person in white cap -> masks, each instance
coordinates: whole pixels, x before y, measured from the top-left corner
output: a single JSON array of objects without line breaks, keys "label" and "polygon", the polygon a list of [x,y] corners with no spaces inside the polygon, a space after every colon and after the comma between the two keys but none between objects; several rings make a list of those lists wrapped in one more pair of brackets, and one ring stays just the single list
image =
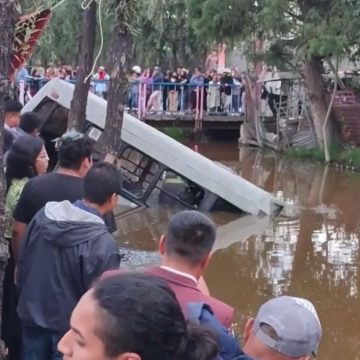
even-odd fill
[{"label": "person in white cap", "polygon": [[300,298],[285,296],[272,299],[261,306],[255,319],[253,318],[249,319],[245,327],[243,351],[248,356],[254,359],[261,360],[307,360],[316,355],[318,347],[322,334],[321,324],[314,306],[310,301]]}]

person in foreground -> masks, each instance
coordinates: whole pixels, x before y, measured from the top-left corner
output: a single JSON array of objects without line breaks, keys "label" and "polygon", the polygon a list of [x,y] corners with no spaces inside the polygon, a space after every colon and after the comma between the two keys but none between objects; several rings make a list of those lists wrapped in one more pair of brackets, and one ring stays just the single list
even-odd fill
[{"label": "person in foreground", "polygon": [[270,300],[261,306],[255,319],[249,319],[245,327],[243,350],[245,354],[253,359],[260,360],[307,360],[316,355],[318,346],[321,339],[322,333],[321,325],[315,309],[312,303],[306,299],[286,296],[282,296]]},{"label": "person in foreground", "polygon": [[161,256],[161,266],[151,267],[147,271],[152,274],[158,276],[166,280],[176,295],[186,317],[188,313],[188,303],[192,302],[201,302],[209,305],[217,318],[226,328],[230,328],[234,315],[234,309],[225,303],[213,297],[203,293],[198,287],[198,283],[205,271],[210,261],[211,253],[216,237],[216,228],[212,221],[206,216],[198,211],[190,210],[185,210],[174,215],[170,220],[166,234],[162,236],[160,240],[159,249]]},{"label": "person in foreground", "polygon": [[94,288],[87,292],[81,299],[72,314],[70,322],[70,329],[63,337],[58,346],[59,351],[64,354],[64,360],[192,360],[215,360],[218,353],[218,344],[212,332],[197,326],[187,324],[174,294],[165,282],[161,279],[150,275],[138,273],[124,273],[103,278],[95,284]]},{"label": "person in foreground", "polygon": [[103,220],[103,215],[112,210],[117,203],[117,197],[121,190],[121,172],[112,165],[104,163],[95,166],[90,169],[84,179],[84,199],[77,201],[73,204],[66,200],[61,202],[48,202],[44,208],[38,212],[34,219],[30,223],[24,239],[19,261],[17,282],[19,293],[18,312],[22,325],[23,332],[22,336],[23,354],[23,360],[40,360],[63,359],[56,351],[57,342],[68,329],[71,313],[82,295],[91,287],[93,282],[104,272],[113,269],[118,269],[120,265],[120,258],[119,247],[109,232]]},{"label": "person in foreground", "polygon": [[21,356],[20,352],[21,346],[21,326],[16,312],[17,300],[17,292],[14,279],[15,265],[15,261],[11,247],[11,243],[13,224],[13,219],[12,215],[24,186],[29,179],[42,174],[46,172],[48,165],[48,159],[43,140],[38,137],[33,137],[28,135],[15,140],[11,146],[6,161],[6,177],[7,191],[5,205],[5,230],[4,235],[9,244],[9,250],[10,256],[5,271],[3,286],[2,328],[1,335],[8,349],[8,360],[20,360]]}]

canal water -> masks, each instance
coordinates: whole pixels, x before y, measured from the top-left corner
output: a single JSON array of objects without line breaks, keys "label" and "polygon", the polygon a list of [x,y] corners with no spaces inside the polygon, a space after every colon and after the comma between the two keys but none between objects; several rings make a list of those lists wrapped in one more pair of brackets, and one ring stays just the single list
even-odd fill
[{"label": "canal water", "polygon": [[[239,150],[235,144],[209,143],[199,145],[199,151],[205,155],[228,166],[240,175],[262,188],[272,193],[286,204],[283,214],[272,222],[266,218],[261,220],[254,217],[237,218],[229,214],[213,214],[219,233],[211,263],[205,277],[212,294],[235,307],[236,311],[235,330],[240,337],[247,317],[254,315],[259,306],[271,297],[286,294],[308,298],[313,302],[318,311],[323,328],[323,337],[317,359],[360,359],[360,306],[359,297],[360,285],[359,270],[360,256],[359,247],[360,225],[359,207],[360,173],[354,173],[277,156],[273,152],[243,147]],[[135,254],[127,250],[131,266],[158,263],[157,242],[172,212],[164,209],[147,209],[119,220],[119,237],[122,247],[141,250]]]}]

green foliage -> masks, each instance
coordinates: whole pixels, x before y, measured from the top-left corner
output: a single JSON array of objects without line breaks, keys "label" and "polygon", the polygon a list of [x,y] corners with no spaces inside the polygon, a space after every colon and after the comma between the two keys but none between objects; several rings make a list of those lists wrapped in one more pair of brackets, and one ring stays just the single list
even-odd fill
[{"label": "green foliage", "polygon": [[302,159],[307,160],[307,159],[321,162],[325,161],[324,155],[324,151],[322,149],[318,148],[311,148],[307,149],[299,148],[292,148],[287,151],[287,156],[294,158]]},{"label": "green foliage", "polygon": [[252,16],[257,13],[258,7],[254,1],[242,0],[225,0],[221,1],[215,0],[186,0],[188,8],[190,20],[198,36],[209,41],[219,41],[239,39],[246,39],[249,29],[255,30],[256,19]]},{"label": "green foliage", "polygon": [[135,25],[138,30],[136,37],[136,56],[139,63],[146,65],[163,64],[168,56],[172,59],[172,66],[181,65],[185,66],[190,64],[192,59],[198,57],[202,58],[207,52],[207,46],[194,32],[190,25],[189,16],[184,0],[138,0],[138,18]]},{"label": "green foliage", "polygon": [[299,62],[311,57],[330,57],[335,54],[355,59],[360,55],[358,41],[360,34],[360,0],[261,0],[263,1],[245,0],[187,0],[192,23],[198,34],[211,39],[222,40],[235,39],[241,41],[251,40],[260,35],[266,39],[268,54],[268,61],[285,58],[285,64],[290,62],[293,67]]},{"label": "green foliage", "polygon": [[170,127],[172,128],[165,128],[163,131],[165,134],[178,141],[181,142],[185,141],[187,139],[191,138],[192,134],[192,131],[187,129],[182,129],[176,128]]},{"label": "green foliage", "polygon": [[[79,53],[81,20],[82,8],[81,9],[82,0],[68,0],[53,11],[50,22],[46,30],[43,34],[39,42],[33,55],[32,62],[39,61],[45,65],[65,63],[68,64],[76,65]],[[103,1],[103,6],[101,10],[105,43],[101,61],[106,60],[106,54],[110,44],[113,27],[114,12],[108,1]],[[59,2],[59,0],[22,0],[22,9],[24,14],[29,13],[41,8],[48,8]],[[99,28],[98,26],[97,37],[97,50],[99,47],[100,42],[99,33]]]},{"label": "green foliage", "polygon": [[[152,66],[156,64],[164,64],[168,58],[172,60],[170,65],[174,66],[179,65],[187,66],[205,57],[210,46],[203,41],[193,29],[184,0],[133,0],[133,12],[128,17],[131,21],[127,24],[135,38],[135,46],[133,63]],[[33,60],[39,60],[45,64],[60,63],[76,64],[79,48],[81,17],[81,8],[82,0],[68,0],[54,10],[50,23],[38,44]],[[106,65],[107,57],[114,28],[115,2],[104,0],[101,11],[103,23],[104,45],[100,61]],[[23,13],[28,13],[42,7],[50,7],[60,0],[22,0]],[[100,43],[100,30],[98,25],[97,36],[97,50]]]},{"label": "green foliage", "polygon": [[[357,167],[355,168],[360,168],[360,149],[352,146],[343,146],[338,143],[334,143],[329,146],[331,162],[343,165]],[[305,160],[309,160],[321,162],[325,162],[325,159],[323,150],[319,148],[302,149],[298,148],[292,148],[287,151],[286,155],[292,158],[296,158]]]}]

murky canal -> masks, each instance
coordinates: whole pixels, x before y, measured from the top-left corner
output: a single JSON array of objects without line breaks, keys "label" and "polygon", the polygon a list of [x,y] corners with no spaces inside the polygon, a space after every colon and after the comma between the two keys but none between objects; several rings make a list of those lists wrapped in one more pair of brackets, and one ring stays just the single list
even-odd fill
[{"label": "murky canal", "polygon": [[[254,217],[237,218],[228,214],[215,214],[213,218],[219,226],[219,234],[215,247],[215,252],[206,276],[211,293],[237,308],[236,331],[241,334],[246,317],[254,314],[259,305],[275,295],[288,294],[309,298],[316,305],[323,327],[324,335],[317,359],[360,359],[360,308],[359,295],[360,287],[359,268],[360,256],[359,247],[360,225],[359,207],[360,173],[353,173],[276,156],[272,153],[249,148],[237,149],[236,144],[209,143],[199,146],[199,151],[212,159],[223,163],[248,180],[274,194],[288,205],[283,214],[271,224],[267,218],[259,220]],[[157,242],[171,215],[170,210],[147,209],[119,220],[119,237],[122,246],[147,251],[132,257],[131,265],[136,266],[158,262]]]}]

